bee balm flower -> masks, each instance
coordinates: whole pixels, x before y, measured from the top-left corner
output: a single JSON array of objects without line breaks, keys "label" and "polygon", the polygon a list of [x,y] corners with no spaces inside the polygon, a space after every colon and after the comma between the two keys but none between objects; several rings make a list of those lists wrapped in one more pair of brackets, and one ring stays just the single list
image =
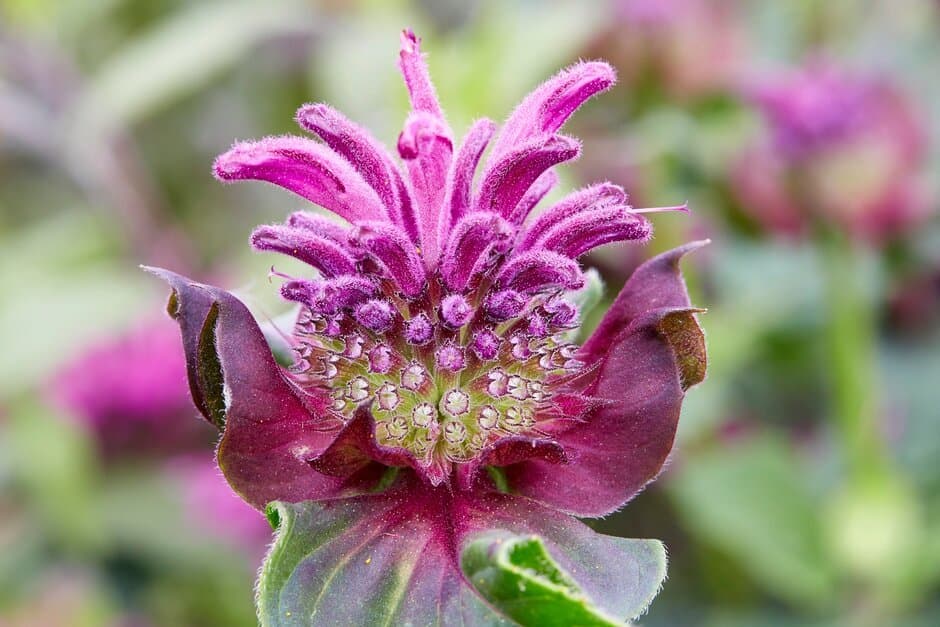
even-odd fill
[{"label": "bee balm flower", "polygon": [[930,202],[919,178],[926,159],[925,142],[926,135],[909,102],[891,81],[884,77],[857,75],[818,61],[807,66],[766,79],[754,89],[754,98],[768,125],[768,135],[744,155],[733,177],[738,197],[746,209],[769,229],[789,234],[806,232],[814,222],[831,225],[857,238],[879,243],[909,231],[929,214]]},{"label": "bee balm flower", "polygon": [[[261,621],[307,624],[440,623],[504,624],[535,620],[535,605],[504,603],[497,584],[477,570],[495,559],[516,576],[542,576],[514,589],[560,596],[576,620],[634,616],[645,608],[665,573],[661,544],[599,536],[568,515],[601,516],[619,508],[656,476],[671,448],[684,390],[704,377],[704,343],[676,264],[696,244],[659,256],[638,269],[590,339],[581,347],[567,339],[578,324],[577,307],[564,297],[586,280],[576,259],[600,244],[649,239],[652,227],[619,188],[608,183],[582,188],[532,218],[531,211],[557,181],[552,167],[579,156],[580,144],[557,131],[581,103],[614,83],[614,72],[605,62],[578,63],[540,86],[512,114],[489,149],[477,186],[473,176],[497,129],[491,120],[478,120],[456,146],[432,87],[415,35],[403,33],[400,65],[413,105],[397,144],[399,162],[362,129],[325,104],[303,106],[296,121],[322,141],[285,136],[238,144],[217,159],[214,173],[224,181],[255,179],[276,183],[345,219],[347,225],[307,212],[292,214],[284,224],[260,227],[250,239],[255,248],[293,256],[317,268],[318,277],[287,280],[280,292],[302,308],[293,333],[297,359],[289,370],[278,366],[248,310],[229,293],[157,269],[173,288],[169,311],[181,326],[195,402],[206,418],[223,430],[218,462],[236,492],[280,522],[280,534],[258,583]],[[509,562],[538,554],[537,567],[512,571]]]},{"label": "bee balm flower", "polygon": [[636,97],[636,92],[652,89],[662,93],[674,102],[691,103],[726,91],[734,82],[740,70],[740,61],[745,55],[744,29],[740,19],[740,6],[726,0],[611,0],[608,5],[605,25],[591,49],[602,50],[619,64],[631,97]]},{"label": "bee balm flower", "polygon": [[128,331],[96,341],[58,369],[49,383],[50,399],[93,436],[100,453],[108,458],[133,458],[171,454],[203,448],[211,444],[212,430],[191,419],[192,410],[186,383],[186,365],[177,334],[170,322],[164,319],[142,321]]}]

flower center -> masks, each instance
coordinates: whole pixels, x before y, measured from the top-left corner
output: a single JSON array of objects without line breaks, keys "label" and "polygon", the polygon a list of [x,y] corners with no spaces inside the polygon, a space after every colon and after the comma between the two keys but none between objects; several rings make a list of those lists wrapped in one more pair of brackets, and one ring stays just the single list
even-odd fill
[{"label": "flower center", "polygon": [[554,417],[546,409],[555,387],[583,367],[574,357],[577,349],[565,336],[577,324],[574,306],[555,295],[521,296],[510,318],[505,315],[504,296],[496,299],[470,298],[455,294],[434,298],[436,285],[419,301],[373,300],[339,312],[318,313],[305,306],[295,329],[298,357],[292,371],[302,386],[327,392],[333,400],[332,409],[339,418],[348,422],[360,406],[368,405],[376,422],[376,437],[381,446],[407,449],[425,466],[468,462],[502,438],[522,434],[538,435],[540,424]]}]

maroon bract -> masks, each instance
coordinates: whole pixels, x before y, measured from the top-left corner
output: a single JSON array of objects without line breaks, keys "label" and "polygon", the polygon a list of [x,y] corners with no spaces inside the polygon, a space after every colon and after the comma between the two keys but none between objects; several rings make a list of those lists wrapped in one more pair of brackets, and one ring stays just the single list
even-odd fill
[{"label": "maroon bract", "polygon": [[[527,215],[556,180],[551,168],[578,155],[580,145],[557,131],[581,103],[614,84],[614,72],[605,62],[580,63],[563,71],[531,93],[508,119],[484,164],[477,188],[473,174],[496,127],[489,119],[476,122],[456,149],[430,82],[417,37],[405,31],[400,64],[414,107],[397,145],[404,167],[366,132],[326,105],[306,105],[297,113],[298,122],[324,142],[285,136],[239,144],[216,160],[215,171],[221,180],[261,179],[292,190],[351,222],[351,227],[304,212],[292,215],[284,225],[260,227],[251,240],[256,248],[287,254],[316,266],[323,278],[288,280],[282,295],[302,306],[294,332],[297,359],[290,369],[279,367],[249,311],[230,293],[157,269],[173,288],[169,311],[181,326],[194,400],[205,417],[224,431],[218,452],[220,466],[237,493],[259,509],[271,502],[325,501],[329,511],[376,517],[360,525],[370,533],[403,533],[423,546],[421,571],[435,583],[417,577],[407,585],[427,584],[440,592],[441,617],[465,593],[458,564],[459,549],[470,534],[489,528],[538,530],[555,549],[565,549],[560,534],[593,535],[577,521],[553,511],[592,517],[614,512],[656,476],[671,448],[685,389],[704,378],[704,341],[678,270],[678,261],[697,243],[652,259],[635,273],[593,337],[581,348],[568,339],[579,324],[576,305],[564,296],[585,283],[577,257],[606,242],[649,239],[652,225],[626,202],[624,191],[608,183],[578,191],[532,219]],[[610,599],[618,587],[597,577],[596,594]]]}]

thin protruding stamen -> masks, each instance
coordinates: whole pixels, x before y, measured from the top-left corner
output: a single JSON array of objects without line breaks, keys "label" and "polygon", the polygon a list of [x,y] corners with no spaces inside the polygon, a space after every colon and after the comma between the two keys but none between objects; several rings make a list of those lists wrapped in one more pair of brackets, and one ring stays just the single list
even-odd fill
[{"label": "thin protruding stamen", "polygon": [[644,208],[637,209],[633,208],[629,209],[629,213],[639,214],[652,213],[667,212],[680,211],[678,212],[690,213],[688,206],[688,200],[680,205]]}]

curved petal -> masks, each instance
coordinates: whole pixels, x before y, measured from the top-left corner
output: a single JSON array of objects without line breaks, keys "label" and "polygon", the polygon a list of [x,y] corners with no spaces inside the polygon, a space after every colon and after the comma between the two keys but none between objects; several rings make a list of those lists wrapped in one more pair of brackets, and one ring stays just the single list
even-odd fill
[{"label": "curved petal", "polygon": [[542,249],[552,251],[574,259],[594,248],[604,244],[616,241],[647,240],[652,236],[652,226],[645,218],[629,211],[627,207],[615,205],[581,212],[564,220],[544,234],[542,238],[534,244],[533,249]]},{"label": "curved petal", "polygon": [[577,289],[584,285],[584,276],[576,262],[569,258],[549,251],[531,251],[513,258],[502,267],[496,280],[497,286],[527,293],[533,293],[556,287],[567,289]]},{"label": "curved petal", "polygon": [[590,208],[615,204],[626,204],[627,196],[622,187],[606,182],[584,188],[568,195],[539,215],[536,219],[525,226],[522,239],[516,249],[518,253],[524,252],[532,247],[542,236],[561,222]]},{"label": "curved petal", "polygon": [[519,218],[517,223],[526,217],[514,215],[514,210],[534,183],[550,168],[561,163],[576,158],[580,153],[580,143],[575,139],[561,135],[555,135],[544,139],[538,138],[511,150],[495,161],[491,159],[483,173],[483,177],[475,207],[479,211],[490,211],[509,219]]},{"label": "curved petal", "polygon": [[466,134],[457,152],[451,166],[440,226],[440,238],[442,242],[447,241],[451,228],[470,210],[473,190],[473,179],[482,154],[496,130],[496,124],[491,120],[485,118],[475,121]]},{"label": "curved petal", "polygon": [[399,60],[399,68],[404,78],[413,110],[427,113],[443,121],[444,119],[443,111],[438,101],[425,59],[420,49],[420,40],[410,28],[401,32],[401,46]]},{"label": "curved petal", "polygon": [[393,179],[398,190],[399,206],[397,217],[392,220],[401,225],[415,244],[420,244],[420,235],[419,218],[416,212],[416,202],[413,196],[412,190],[408,188],[405,177],[400,169],[396,168],[393,172]]},{"label": "curved petal", "polygon": [[589,413],[585,421],[554,435],[573,462],[563,465],[533,460],[505,468],[509,487],[517,492],[579,516],[602,516],[615,511],[641,490],[658,474],[672,447],[685,389],[704,373],[704,339],[693,316],[698,310],[666,308],[649,312],[638,318],[609,344],[587,393],[606,402]]},{"label": "curved petal", "polygon": [[328,417],[324,400],[305,396],[286,379],[250,312],[238,299],[221,289],[197,283],[166,270],[147,269],[169,283],[173,290],[168,310],[180,325],[193,398],[203,415],[224,430],[218,451],[219,464],[229,483],[248,502],[261,510],[271,500],[299,501],[332,497],[340,493],[342,486],[338,479],[315,473],[305,461],[327,447],[333,439],[338,425]]},{"label": "curved petal", "polygon": [[404,158],[413,196],[406,188],[403,178],[399,177],[398,184],[403,200],[401,211],[406,230],[415,242],[420,244],[430,268],[436,266],[439,236],[438,227],[453,149],[452,131],[446,121],[432,82],[426,61],[420,49],[421,40],[409,28],[401,32],[399,66],[408,92],[412,110],[399,141],[399,154]]},{"label": "curved petal", "polygon": [[252,234],[250,240],[252,246],[259,251],[273,251],[293,257],[317,269],[326,277],[354,274],[356,270],[356,259],[342,246],[331,239],[314,234],[310,230],[283,225],[266,225],[257,228]]},{"label": "curved petal", "polygon": [[558,183],[560,179],[553,169],[549,169],[542,174],[531,186],[516,206],[510,217],[510,221],[516,224],[522,223],[530,213],[544,197],[548,195]]},{"label": "curved petal", "polygon": [[561,71],[531,92],[511,114],[500,133],[494,148],[491,160],[499,157],[521,143],[548,134],[555,133],[575,111],[589,98],[611,87],[616,82],[616,73],[608,63],[596,62],[581,62]]},{"label": "curved petal", "polygon": [[609,351],[609,347],[614,338],[627,328],[636,317],[649,310],[665,307],[690,307],[690,302],[687,290],[679,268],[679,263],[684,256],[708,244],[708,239],[689,243],[661,254],[647,261],[637,268],[628,280],[592,335],[583,345],[580,352],[580,358],[587,363],[592,363]]},{"label": "curved petal", "polygon": [[494,253],[504,254],[511,243],[512,231],[510,225],[497,215],[487,212],[478,212],[464,216],[456,223],[450,235],[441,264],[441,273],[448,288],[457,292],[465,290],[469,285],[472,278],[487,268]]},{"label": "curved petal", "polygon": [[217,158],[214,165],[214,172],[217,178],[224,182],[252,179],[266,181],[283,187],[331,211],[349,221],[387,219],[387,213],[379,197],[346,160],[326,146],[302,137],[280,136],[252,142],[241,142]]},{"label": "curved petal", "polygon": [[345,225],[339,224],[335,221],[314,213],[305,211],[298,211],[290,214],[285,223],[288,226],[305,230],[319,237],[329,239],[340,245],[345,247],[349,240],[350,228]]},{"label": "curved petal", "polygon": [[321,138],[328,146],[347,160],[376,192],[382,201],[394,223],[408,231],[415,227],[407,220],[414,217],[403,213],[403,206],[410,206],[410,198],[400,198],[400,194],[407,193],[407,189],[398,183],[401,177],[397,165],[386,148],[371,135],[368,131],[351,121],[331,106],[321,103],[304,104],[296,113],[296,120],[301,127]]},{"label": "curved petal", "polygon": [[440,233],[439,222],[443,207],[445,191],[453,153],[453,144],[449,130],[443,121],[423,112],[414,112],[408,118],[398,140],[398,152],[404,161],[414,195],[422,254],[429,269],[435,267],[440,250]]},{"label": "curved petal", "polygon": [[314,312],[320,314],[333,315],[343,310],[351,310],[374,295],[378,288],[376,284],[369,280],[358,276],[343,276],[334,279],[320,280],[310,280],[298,279],[286,281],[281,287],[281,295],[286,300],[305,304]]},{"label": "curved petal", "polygon": [[384,269],[386,274],[407,297],[414,298],[422,292],[426,285],[426,275],[421,257],[415,245],[404,231],[393,225],[380,222],[360,222],[350,237],[352,242],[370,255]]}]

